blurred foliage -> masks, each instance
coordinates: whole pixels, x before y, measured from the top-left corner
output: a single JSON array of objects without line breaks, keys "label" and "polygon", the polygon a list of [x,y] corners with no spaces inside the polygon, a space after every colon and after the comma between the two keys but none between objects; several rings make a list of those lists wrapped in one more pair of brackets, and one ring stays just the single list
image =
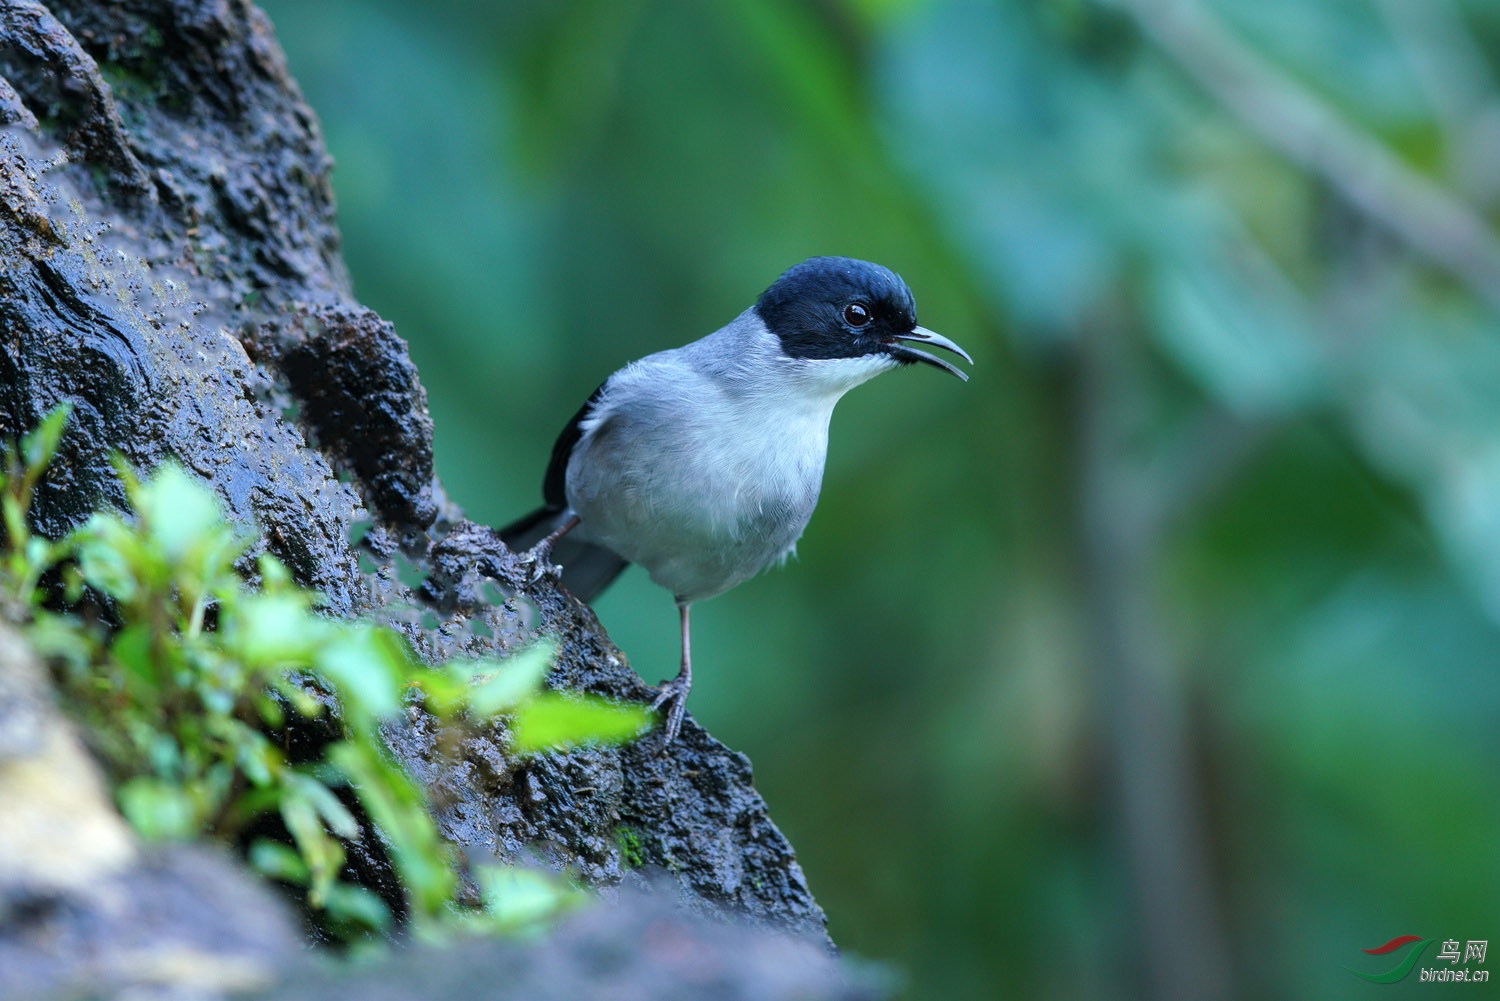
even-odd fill
[{"label": "blurred foliage", "polygon": [[[900,270],[915,291],[923,323],[963,343],[978,361],[967,388],[919,371],[894,373],[850,395],[836,416],[823,499],[794,564],[697,609],[695,716],[756,761],[759,784],[794,843],[841,946],[906,964],[918,998],[1113,998],[1152,992],[1152,961],[1212,967],[1222,997],[1354,997],[1371,988],[1342,969],[1396,934],[1485,939],[1500,936],[1500,366],[1495,245],[1500,188],[1500,7],[1491,0],[782,0],[469,3],[458,0],[265,0],[300,83],[325,124],[356,291],[411,341],[436,417],[439,475],[472,516],[499,524],[532,505],[554,435],[602,377],[626,360],[706,334],[741,311],[783,268],[816,253],[863,256]],[[1224,955],[1212,962],[1153,922],[1138,859],[1178,854],[1179,837],[1203,849],[1194,885],[1216,919],[1199,922]],[[599,602],[600,617],[648,680],[672,672],[675,632],[669,598],[632,573]],[[1162,845],[1140,845],[1141,793],[1159,778],[1188,810],[1160,810]],[[1144,745],[1170,764],[1159,776],[1124,773],[1121,749]],[[1119,634],[1144,670],[1126,671],[1106,640]],[[1127,712],[1139,695],[1166,723],[1155,730]]]},{"label": "blurred foliage", "polygon": [[[459,871],[416,783],[388,756],[379,725],[402,711],[408,694],[415,694],[449,729],[507,716],[514,749],[521,753],[636,736],[652,718],[644,708],[540,690],[555,651],[545,641],[510,659],[420,666],[397,631],[369,623],[334,620],[315,614],[316,596],[296,586],[277,559],[258,557],[259,589],[248,588],[235,569],[248,544],[224,518],[210,490],[174,463],[164,464],[145,483],[121,466],[132,515],[102,510],[69,536],[55,543],[30,534],[25,512],[65,429],[70,408],[63,404],[14,449],[4,449],[0,481],[4,526],[0,586],[9,619],[27,622],[27,637],[58,667],[63,701],[105,767],[121,811],[143,837],[157,839],[212,837],[232,845],[248,843],[249,859],[263,874],[305,889],[307,902],[326,929],[347,939],[392,929],[392,914],[374,892],[341,880],[346,844],[371,836],[354,809],[373,822],[399,879],[407,917],[417,933],[431,938],[453,929],[497,931],[545,919],[575,896],[563,880],[539,874],[474,871],[484,906],[478,913],[458,910]],[[290,715],[310,720],[333,713],[336,718],[320,759],[299,761],[286,738]],[[262,837],[267,814],[277,816],[291,844]]]}]

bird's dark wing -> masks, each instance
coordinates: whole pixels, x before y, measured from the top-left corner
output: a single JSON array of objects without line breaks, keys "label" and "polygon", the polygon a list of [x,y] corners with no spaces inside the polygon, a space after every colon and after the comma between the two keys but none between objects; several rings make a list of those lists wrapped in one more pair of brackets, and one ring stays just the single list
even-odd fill
[{"label": "bird's dark wing", "polygon": [[573,417],[555,442],[548,468],[543,481],[543,495],[548,507],[560,510],[567,508],[566,489],[566,476],[567,466],[573,450],[583,435],[581,425],[601,396],[606,383],[601,383]]},{"label": "bird's dark wing", "polygon": [[[574,416],[557,439],[543,482],[544,505],[502,528],[499,533],[506,545],[517,552],[530,548],[558,527],[568,506],[566,495],[566,469],[573,450],[583,435],[581,426],[605,389],[602,383]],[[581,601],[590,602],[628,566],[628,562],[609,548],[571,536],[562,537],[552,551],[551,559],[563,567],[563,584]]]}]

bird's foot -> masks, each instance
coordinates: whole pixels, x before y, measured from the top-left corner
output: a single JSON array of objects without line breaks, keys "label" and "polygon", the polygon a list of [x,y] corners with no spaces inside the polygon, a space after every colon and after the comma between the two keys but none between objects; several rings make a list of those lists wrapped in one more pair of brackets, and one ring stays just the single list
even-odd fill
[{"label": "bird's foot", "polygon": [[552,562],[551,556],[553,545],[552,539],[544,539],[519,555],[518,562],[526,569],[529,584],[536,584],[545,577],[559,578],[563,569]]},{"label": "bird's foot", "polygon": [[691,685],[691,679],[681,675],[669,681],[663,681],[658,688],[658,694],[651,706],[652,711],[657,710],[664,705],[668,706],[666,720],[664,726],[664,746],[673,743],[678,735],[685,712],[686,701]]},{"label": "bird's foot", "polygon": [[529,568],[529,584],[535,584],[548,575],[556,579],[560,577],[562,568],[551,561],[551,554],[553,546],[580,523],[579,515],[571,514],[552,532],[540,540],[518,558],[521,564]]}]

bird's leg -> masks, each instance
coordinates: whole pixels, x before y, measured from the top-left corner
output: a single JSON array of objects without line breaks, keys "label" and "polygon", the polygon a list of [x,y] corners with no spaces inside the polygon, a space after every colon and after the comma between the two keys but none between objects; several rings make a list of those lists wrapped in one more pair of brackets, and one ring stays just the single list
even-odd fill
[{"label": "bird's leg", "polygon": [[521,561],[531,567],[532,584],[536,582],[545,573],[556,573],[558,568],[552,564],[550,557],[552,549],[557,542],[580,523],[580,517],[576,514],[572,514],[552,532],[534,545],[521,556]]},{"label": "bird's leg", "polygon": [[652,705],[653,711],[670,701],[665,728],[664,744],[671,744],[677,737],[685,711],[685,703],[691,687],[692,679],[690,652],[689,604],[679,604],[681,628],[681,658],[680,671],[674,679],[662,682],[659,687],[659,693]]}]

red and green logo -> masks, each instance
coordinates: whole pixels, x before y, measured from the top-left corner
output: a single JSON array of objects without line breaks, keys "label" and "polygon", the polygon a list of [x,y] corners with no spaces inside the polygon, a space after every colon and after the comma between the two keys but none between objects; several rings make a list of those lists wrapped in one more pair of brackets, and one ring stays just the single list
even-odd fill
[{"label": "red and green logo", "polygon": [[[1490,970],[1471,968],[1470,963],[1481,967],[1487,957],[1488,941],[1471,939],[1461,943],[1456,937],[1442,940],[1435,962],[1449,965],[1422,968],[1420,979],[1425,982],[1490,982]],[[1371,955],[1392,955],[1410,947],[1404,958],[1394,967],[1383,973],[1365,973],[1350,967],[1345,968],[1357,976],[1374,983],[1391,984],[1402,980],[1410,974],[1428,945],[1439,940],[1415,935],[1404,935],[1392,939],[1383,945],[1363,951]]]},{"label": "red and green logo", "polygon": [[1403,935],[1392,939],[1386,943],[1375,948],[1362,950],[1367,954],[1376,955],[1387,955],[1396,953],[1412,943],[1417,943],[1399,964],[1386,972],[1378,974],[1372,974],[1361,972],[1350,967],[1346,967],[1350,972],[1370,982],[1385,984],[1395,983],[1405,978],[1415,966],[1424,950],[1434,939],[1425,939],[1417,935]]}]

